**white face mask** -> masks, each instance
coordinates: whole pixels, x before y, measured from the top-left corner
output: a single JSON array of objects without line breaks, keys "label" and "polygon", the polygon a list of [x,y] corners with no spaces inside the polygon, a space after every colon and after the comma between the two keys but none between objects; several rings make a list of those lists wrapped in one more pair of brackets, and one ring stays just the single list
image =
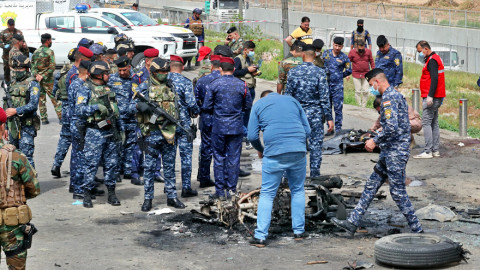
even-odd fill
[{"label": "white face mask", "polygon": [[315,52],[315,54],[317,57],[321,55],[321,52]]}]

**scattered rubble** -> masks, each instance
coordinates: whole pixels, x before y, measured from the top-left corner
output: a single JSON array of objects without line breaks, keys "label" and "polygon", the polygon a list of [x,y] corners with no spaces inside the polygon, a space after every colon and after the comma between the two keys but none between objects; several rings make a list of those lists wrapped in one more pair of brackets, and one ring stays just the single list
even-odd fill
[{"label": "scattered rubble", "polygon": [[431,204],[429,204],[429,205],[423,208],[417,210],[416,213],[419,219],[432,220],[436,220],[442,222],[450,221],[454,221],[458,220],[458,218],[457,214],[447,207]]}]

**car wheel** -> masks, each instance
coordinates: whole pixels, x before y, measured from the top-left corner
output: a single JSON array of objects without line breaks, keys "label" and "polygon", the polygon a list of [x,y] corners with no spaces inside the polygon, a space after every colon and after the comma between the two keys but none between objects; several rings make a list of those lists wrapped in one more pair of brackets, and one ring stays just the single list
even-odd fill
[{"label": "car wheel", "polygon": [[453,263],[458,262],[464,259],[464,255],[468,252],[463,249],[461,244],[453,241],[447,238],[434,235],[413,233],[406,233],[404,234],[395,234],[384,237],[376,241],[374,249],[375,259],[377,263],[398,267],[411,268],[430,268]]},{"label": "car wheel", "polygon": [[145,57],[143,53],[144,52],[139,52],[141,53],[136,54],[133,58],[131,63],[134,70],[138,71],[144,67],[145,65]]}]

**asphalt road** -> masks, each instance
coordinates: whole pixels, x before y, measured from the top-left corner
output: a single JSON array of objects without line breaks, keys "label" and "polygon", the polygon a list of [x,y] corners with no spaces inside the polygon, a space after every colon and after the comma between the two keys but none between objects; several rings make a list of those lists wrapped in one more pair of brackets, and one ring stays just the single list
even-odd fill
[{"label": "asphalt road", "polygon": [[[199,208],[198,202],[214,189],[199,189],[199,198],[182,199],[188,207],[175,213],[149,217],[139,209],[143,201],[143,187],[131,185],[127,179],[118,184],[118,196],[122,204],[116,208],[106,203],[106,197],[96,197],[93,209],[87,209],[73,199],[68,190],[68,155],[62,167],[63,178],[54,179],[50,172],[59,136],[60,126],[49,100],[48,107],[50,125],[42,126],[35,141],[35,158],[42,194],[28,202],[33,212],[33,222],[40,231],[35,235],[32,249],[28,251],[27,269],[202,269],[341,269],[354,259],[374,263],[373,246],[378,237],[386,234],[389,229],[398,227],[403,232],[409,232],[405,220],[390,198],[374,202],[371,209],[365,218],[368,233],[359,233],[355,239],[346,239],[341,232],[330,228],[324,233],[312,232],[310,238],[296,244],[289,232],[273,232],[271,243],[267,248],[261,249],[248,246],[248,235],[242,230],[192,222],[190,211]],[[409,187],[408,191],[413,198],[413,204],[417,209],[431,203],[462,208],[475,208],[479,206],[478,177],[480,171],[479,148],[475,141],[462,140],[467,145],[462,148],[455,145],[461,140],[452,133],[442,133],[442,158],[422,161],[410,159],[407,170],[409,177],[420,180],[424,185],[420,187]],[[322,174],[344,174],[344,180],[355,179],[365,180],[371,172],[378,154],[358,153],[346,155],[324,156]],[[480,225],[455,222],[442,224],[434,221],[422,221],[427,232],[444,235],[461,242],[473,253],[469,264],[461,263],[453,269],[480,269],[480,241],[478,236],[455,231],[469,229],[470,233],[480,231]],[[344,128],[367,129],[378,115],[373,109],[363,109],[353,106],[345,106]],[[253,174],[243,180],[242,191],[249,191],[261,185],[260,164],[253,150],[243,151],[246,159],[253,159]],[[163,193],[163,184],[156,183],[154,208],[166,208],[166,197]],[[194,187],[198,189],[198,184],[195,180],[197,171],[199,139],[194,142],[192,182]],[[273,83],[260,80],[256,97],[265,89],[276,89]],[[306,265],[308,261],[327,260],[327,265]],[[179,167],[179,160],[177,157],[177,190],[181,189]],[[363,187],[362,183],[356,187],[346,187],[350,190],[361,191]],[[6,269],[4,256],[2,256],[0,269]],[[422,136],[416,136],[417,143],[422,144]],[[384,192],[388,195],[388,187],[381,187]],[[195,73],[185,72],[191,79]],[[377,264],[376,269],[385,269]],[[420,149],[414,149],[413,153],[418,153]],[[393,227],[388,222],[398,224]]]}]

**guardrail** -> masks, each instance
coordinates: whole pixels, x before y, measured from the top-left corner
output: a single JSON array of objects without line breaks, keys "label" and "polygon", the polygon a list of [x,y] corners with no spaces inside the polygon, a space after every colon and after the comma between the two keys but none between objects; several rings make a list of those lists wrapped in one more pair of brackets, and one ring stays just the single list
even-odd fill
[{"label": "guardrail", "polygon": [[[472,28],[480,28],[480,12],[476,11],[430,8],[426,7],[404,6],[379,3],[347,2],[331,0],[289,0],[289,10],[319,13],[323,13],[364,18],[383,19],[396,21],[413,22],[427,24]],[[281,0],[260,0],[252,2],[252,7],[259,7],[272,9],[281,8]]]}]

